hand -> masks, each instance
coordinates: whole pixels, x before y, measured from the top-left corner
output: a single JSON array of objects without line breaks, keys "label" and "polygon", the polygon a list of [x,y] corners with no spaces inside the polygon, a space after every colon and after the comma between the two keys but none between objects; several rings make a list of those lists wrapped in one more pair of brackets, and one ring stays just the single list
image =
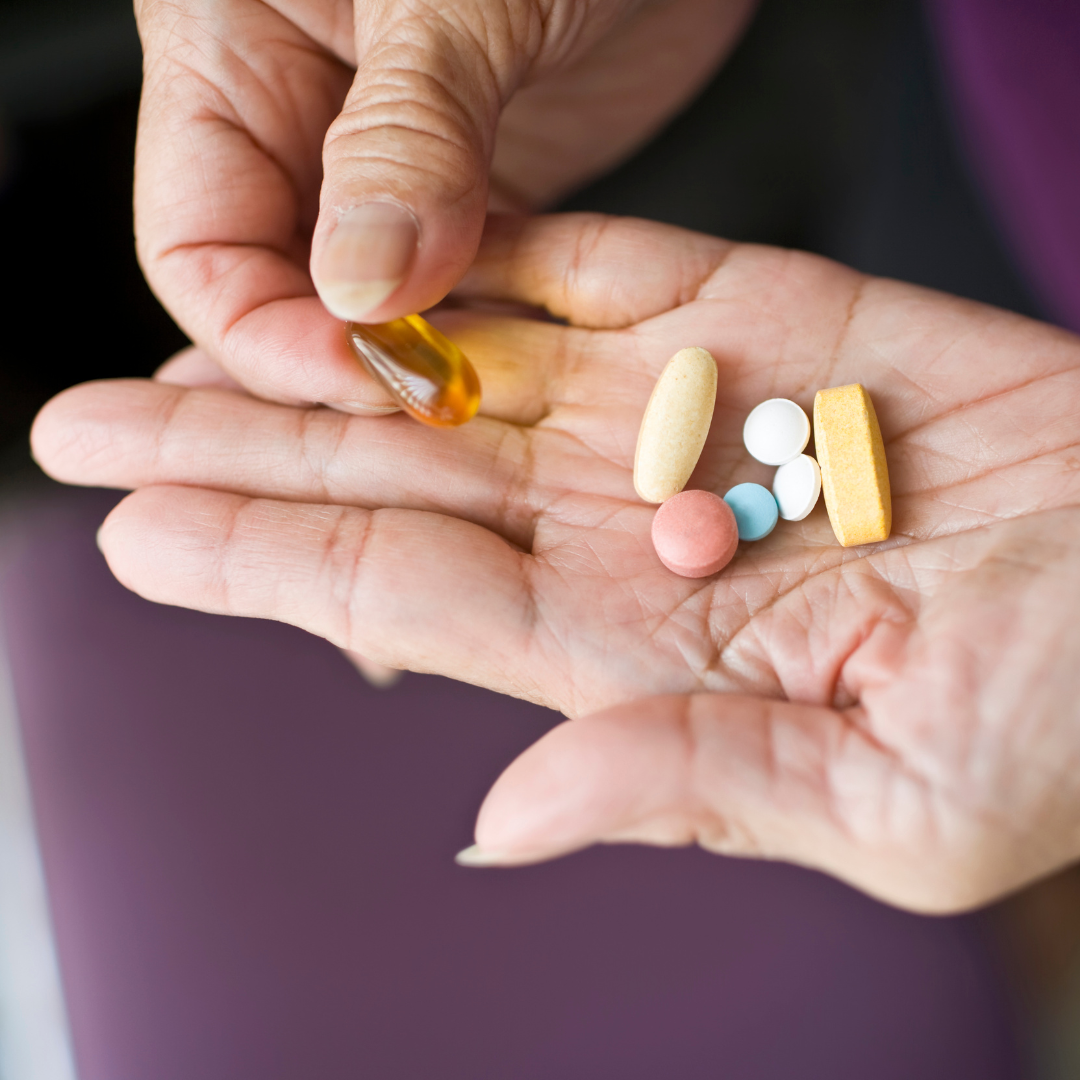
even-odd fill
[{"label": "hand", "polygon": [[139,255],[152,287],[191,338],[254,394],[288,403],[323,402],[354,413],[384,411],[390,397],[364,373],[344,343],[341,320],[379,321],[427,308],[443,298],[473,260],[488,201],[488,162],[497,203],[539,206],[612,165],[653,134],[703,83],[742,30],[754,0],[385,0],[179,0],[141,0],[136,6],[146,57],[137,159],[135,203]]},{"label": "hand", "polygon": [[[781,858],[821,868],[899,905],[945,911],[984,901],[1077,857],[1080,847],[1080,511],[1080,345],[1072,335],[1021,317],[896,282],[871,279],[815,256],[722,241],[643,222],[571,215],[523,222],[494,219],[465,289],[469,296],[542,305],[571,325],[459,309],[439,320],[475,361],[487,391],[480,417],[457,431],[263,403],[233,392],[124,381],[75,387],[48,404],[34,428],[34,450],[47,471],[68,482],[141,488],[109,515],[99,542],[121,581],[157,601],[291,622],[387,664],[449,675],[544,703],[581,719],[557,727],[507,770],[480,813],[480,860],[529,862],[600,840],[702,845],[714,851]],[[757,402],[788,395],[809,409],[815,390],[859,380],[872,392],[886,441],[894,498],[894,537],[882,545],[843,550],[834,539],[823,508],[743,549],[718,577],[693,582],[662,568],[648,539],[654,509],[635,498],[630,474],[638,425],[655,378],[670,355],[687,344],[708,347],[721,369],[714,427],[691,486],[719,490],[772,475],[741,447],[741,422]]]}]

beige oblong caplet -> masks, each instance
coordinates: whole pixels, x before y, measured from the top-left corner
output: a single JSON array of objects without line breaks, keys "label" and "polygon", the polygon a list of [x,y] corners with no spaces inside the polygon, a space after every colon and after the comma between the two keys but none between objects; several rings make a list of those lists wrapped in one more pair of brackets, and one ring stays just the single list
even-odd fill
[{"label": "beige oblong caplet", "polygon": [[643,501],[659,504],[682,490],[692,474],[703,449],[711,424],[717,390],[717,366],[712,356],[705,348],[689,347],[681,350],[671,358],[658,378],[646,408],[639,431],[634,462],[634,488]]},{"label": "beige oblong caplet", "polygon": [[840,544],[846,547],[882,541],[889,537],[892,521],[891,492],[883,442],[873,404],[866,390],[859,383],[818,391],[814,405],[814,435],[823,493],[831,525]]}]

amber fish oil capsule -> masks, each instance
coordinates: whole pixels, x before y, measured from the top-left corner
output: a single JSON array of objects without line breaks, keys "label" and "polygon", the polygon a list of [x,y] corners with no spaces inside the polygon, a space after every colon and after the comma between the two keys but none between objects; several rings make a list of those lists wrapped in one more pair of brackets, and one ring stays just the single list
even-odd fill
[{"label": "amber fish oil capsule", "polygon": [[415,419],[433,426],[449,427],[465,423],[476,414],[481,400],[481,387],[475,369],[461,350],[422,317],[414,314],[385,323],[368,325],[351,322],[346,326],[346,336],[350,346],[369,374],[385,387],[406,412]]}]

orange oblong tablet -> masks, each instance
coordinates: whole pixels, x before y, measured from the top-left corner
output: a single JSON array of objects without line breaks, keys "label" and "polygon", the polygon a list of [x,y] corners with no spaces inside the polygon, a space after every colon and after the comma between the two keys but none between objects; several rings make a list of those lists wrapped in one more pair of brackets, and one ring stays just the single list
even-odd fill
[{"label": "orange oblong tablet", "polygon": [[814,405],[814,431],[817,460],[820,467],[822,489],[831,525],[840,545],[847,547],[883,541],[889,537],[892,521],[891,492],[883,442],[873,404],[865,388],[859,383],[818,391]]},{"label": "orange oblong tablet", "polygon": [[738,528],[734,512],[725,501],[713,493],[701,490],[685,490],[666,499],[654,515],[651,532],[654,547],[660,560],[669,570],[683,577],[702,578],[717,573],[730,562],[738,546]]}]

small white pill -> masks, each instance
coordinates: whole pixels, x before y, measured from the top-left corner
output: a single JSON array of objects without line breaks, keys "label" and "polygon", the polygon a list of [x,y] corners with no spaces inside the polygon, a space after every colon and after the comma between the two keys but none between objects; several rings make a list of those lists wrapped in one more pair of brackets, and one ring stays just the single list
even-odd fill
[{"label": "small white pill", "polygon": [[786,520],[799,521],[807,517],[817,503],[821,490],[821,473],[817,462],[813,457],[803,454],[778,468],[773,481],[772,491],[779,508],[780,517]]},{"label": "small white pill", "polygon": [[808,416],[794,401],[779,398],[766,400],[751,411],[744,425],[743,436],[745,447],[753,457],[766,465],[781,466],[795,459],[803,452],[810,438],[811,426]]}]

